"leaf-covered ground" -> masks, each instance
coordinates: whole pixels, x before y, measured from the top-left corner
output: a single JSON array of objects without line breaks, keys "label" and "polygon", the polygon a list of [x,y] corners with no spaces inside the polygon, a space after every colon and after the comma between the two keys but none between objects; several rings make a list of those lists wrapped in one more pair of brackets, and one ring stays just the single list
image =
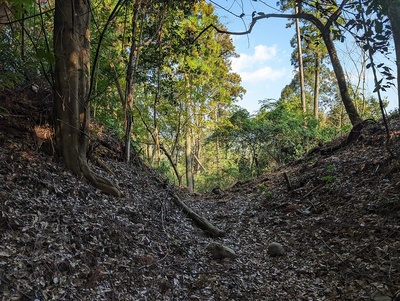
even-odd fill
[{"label": "leaf-covered ground", "polygon": [[[0,300],[261,300],[399,300],[400,280],[400,159],[391,159],[385,147],[385,133],[381,124],[372,124],[355,143],[335,150],[325,146],[300,160],[245,183],[238,183],[229,190],[205,195],[191,194],[170,186],[156,173],[138,160],[128,166],[118,160],[118,146],[103,129],[96,128],[104,143],[93,152],[91,164],[96,172],[114,180],[124,192],[124,198],[114,198],[104,194],[74,177],[51,153],[52,147],[46,123],[49,99],[42,95],[15,92],[0,94],[0,236]],[[211,238],[194,224],[173,202],[174,194],[178,196],[196,211],[226,233],[224,237]],[[238,256],[233,259],[213,259],[206,247],[214,241],[233,249]],[[400,154],[399,120],[393,118],[391,150]],[[272,241],[282,244],[285,252],[284,256],[270,257],[266,248]]]}]

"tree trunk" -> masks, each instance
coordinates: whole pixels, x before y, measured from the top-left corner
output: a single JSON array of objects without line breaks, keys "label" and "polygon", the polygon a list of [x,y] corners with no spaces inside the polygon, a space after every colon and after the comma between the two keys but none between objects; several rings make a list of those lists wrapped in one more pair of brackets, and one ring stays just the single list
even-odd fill
[{"label": "tree trunk", "polygon": [[125,104],[124,108],[125,112],[125,160],[127,164],[130,160],[130,151],[131,131],[133,120],[133,113],[134,91],[134,79],[137,67],[137,64],[139,56],[139,47],[137,42],[138,36],[138,24],[139,11],[141,7],[141,0],[136,0],[134,6],[132,20],[132,33],[129,60],[127,71],[126,81]]},{"label": "tree trunk", "polygon": [[185,213],[202,229],[206,231],[208,233],[213,237],[221,237],[225,235],[225,231],[221,230],[213,225],[205,218],[201,216],[197,213],[194,211],[182,201],[176,193],[172,192],[173,197],[172,199],[176,205],[177,204],[180,208],[182,208]]},{"label": "tree trunk", "polygon": [[162,52],[162,46],[161,35],[159,35],[157,43],[158,43],[158,56],[157,77],[157,88],[156,93],[154,97],[153,114],[154,135],[154,139],[157,156],[157,165],[159,168],[161,161],[161,154],[160,143],[158,126],[157,117],[157,111],[160,99],[161,93],[161,86],[162,82],[161,77],[161,70],[163,61]]},{"label": "tree trunk", "polygon": [[170,163],[173,168],[175,174],[178,182],[178,186],[181,187],[182,187],[182,177],[178,169],[177,165],[174,161],[170,153],[161,145],[160,144],[161,149],[167,157]]},{"label": "tree trunk", "polygon": [[193,122],[191,115],[191,86],[189,77],[185,72],[186,88],[186,100],[185,109],[187,121],[186,125],[185,140],[185,167],[186,181],[187,187],[191,193],[194,191],[193,170],[192,146],[191,129]]},{"label": "tree trunk", "polygon": [[185,150],[186,170],[186,174],[187,186],[190,192],[194,191],[193,170],[193,169],[192,149],[190,128],[188,128],[186,132],[185,146]]},{"label": "tree trunk", "polygon": [[[299,24],[299,19],[295,19],[296,27],[296,32],[298,49],[298,53],[299,71],[299,77],[300,85],[301,99],[302,109],[305,114],[306,112],[306,103],[305,90],[304,75],[303,62],[302,51],[301,36]],[[295,12],[296,14],[300,11],[299,10],[297,5],[295,8]]]},{"label": "tree trunk", "polygon": [[107,193],[117,196],[122,196],[121,192],[109,181],[93,174],[88,165],[86,155],[88,139],[90,115],[89,104],[87,99],[90,80],[90,33],[89,29],[90,5],[88,1],[76,0],[57,0],[55,4],[54,33],[55,68],[55,89],[54,93],[55,133],[58,154],[62,157],[67,168],[80,178],[86,178],[96,187]]},{"label": "tree trunk", "polygon": [[[394,42],[395,46],[396,57],[397,73],[397,91],[400,87],[400,0],[383,0],[382,2],[385,7],[385,10],[390,21],[393,33]],[[400,93],[398,93],[398,111],[400,114]]]},{"label": "tree trunk", "polygon": [[331,37],[331,32],[325,27],[319,29],[321,30],[322,36],[328,52],[335,75],[337,79],[341,97],[343,103],[347,113],[353,126],[363,121],[357,110],[350,96],[347,83],[343,69],[339,59],[337,53],[336,49]]},{"label": "tree trunk", "polygon": [[320,59],[318,53],[316,55],[315,65],[314,82],[314,115],[315,119],[318,119],[319,111],[319,95],[320,75]]}]

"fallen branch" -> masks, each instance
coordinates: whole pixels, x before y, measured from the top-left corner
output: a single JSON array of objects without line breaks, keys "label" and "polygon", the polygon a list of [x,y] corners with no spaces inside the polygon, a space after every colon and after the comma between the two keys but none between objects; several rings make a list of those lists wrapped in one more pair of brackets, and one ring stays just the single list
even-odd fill
[{"label": "fallen branch", "polygon": [[173,199],[174,203],[183,209],[183,210],[200,228],[204,230],[212,236],[215,237],[220,237],[225,235],[225,232],[217,228],[213,225],[205,218],[201,216],[194,211],[182,201],[179,197],[179,196],[172,192],[171,192]]},{"label": "fallen branch", "polygon": [[302,196],[300,200],[303,200],[315,191],[320,188],[324,186],[326,184],[324,183],[322,184],[321,184],[315,187],[308,192],[304,195]]}]

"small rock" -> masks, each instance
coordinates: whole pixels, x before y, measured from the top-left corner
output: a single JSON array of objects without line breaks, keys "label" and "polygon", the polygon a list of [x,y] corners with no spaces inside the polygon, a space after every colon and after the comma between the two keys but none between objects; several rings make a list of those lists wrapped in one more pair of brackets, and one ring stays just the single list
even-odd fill
[{"label": "small rock", "polygon": [[372,296],[372,300],[375,301],[388,301],[395,300],[393,299],[389,296],[382,293],[378,293],[380,292],[377,293]]},{"label": "small rock", "polygon": [[7,198],[7,193],[4,191],[0,190],[0,199],[2,199],[6,200]]},{"label": "small rock", "polygon": [[230,248],[221,244],[213,242],[214,243],[210,243],[206,248],[207,251],[209,251],[214,259],[222,259],[227,258],[232,259],[237,257],[236,253]]},{"label": "small rock", "polygon": [[283,247],[280,243],[274,242],[273,242],[269,244],[267,248],[267,253],[271,256],[280,256],[284,255],[284,251]]}]

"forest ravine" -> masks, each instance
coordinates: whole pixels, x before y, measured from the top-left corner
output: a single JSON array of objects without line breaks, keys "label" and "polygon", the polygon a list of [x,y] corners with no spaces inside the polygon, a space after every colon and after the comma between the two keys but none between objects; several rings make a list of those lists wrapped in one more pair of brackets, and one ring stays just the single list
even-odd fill
[{"label": "forest ravine", "polygon": [[[398,158],[390,158],[385,146],[385,131],[382,123],[372,123],[363,130],[357,141],[337,148],[346,137],[342,137],[313,151],[299,160],[275,169],[254,180],[238,183],[224,191],[217,189],[211,194],[195,194],[171,185],[156,172],[134,156],[129,166],[122,162],[120,143],[108,130],[94,123],[92,130],[105,143],[97,144],[90,157],[91,168],[116,182],[125,196],[117,198],[104,194],[72,175],[52,154],[51,129],[38,127],[51,113],[51,97],[21,90],[1,93],[0,98],[0,197],[2,213],[0,217],[0,292],[1,300],[316,300],[400,300],[400,167]],[[186,204],[226,233],[223,237],[212,238],[196,226],[172,200],[177,194]],[[214,259],[206,247],[215,242],[231,248],[236,254],[235,258]],[[396,154],[400,148],[400,120],[392,117],[390,123],[392,138],[389,146]],[[273,257],[268,254],[268,244],[276,242],[283,246],[284,255]]]}]

